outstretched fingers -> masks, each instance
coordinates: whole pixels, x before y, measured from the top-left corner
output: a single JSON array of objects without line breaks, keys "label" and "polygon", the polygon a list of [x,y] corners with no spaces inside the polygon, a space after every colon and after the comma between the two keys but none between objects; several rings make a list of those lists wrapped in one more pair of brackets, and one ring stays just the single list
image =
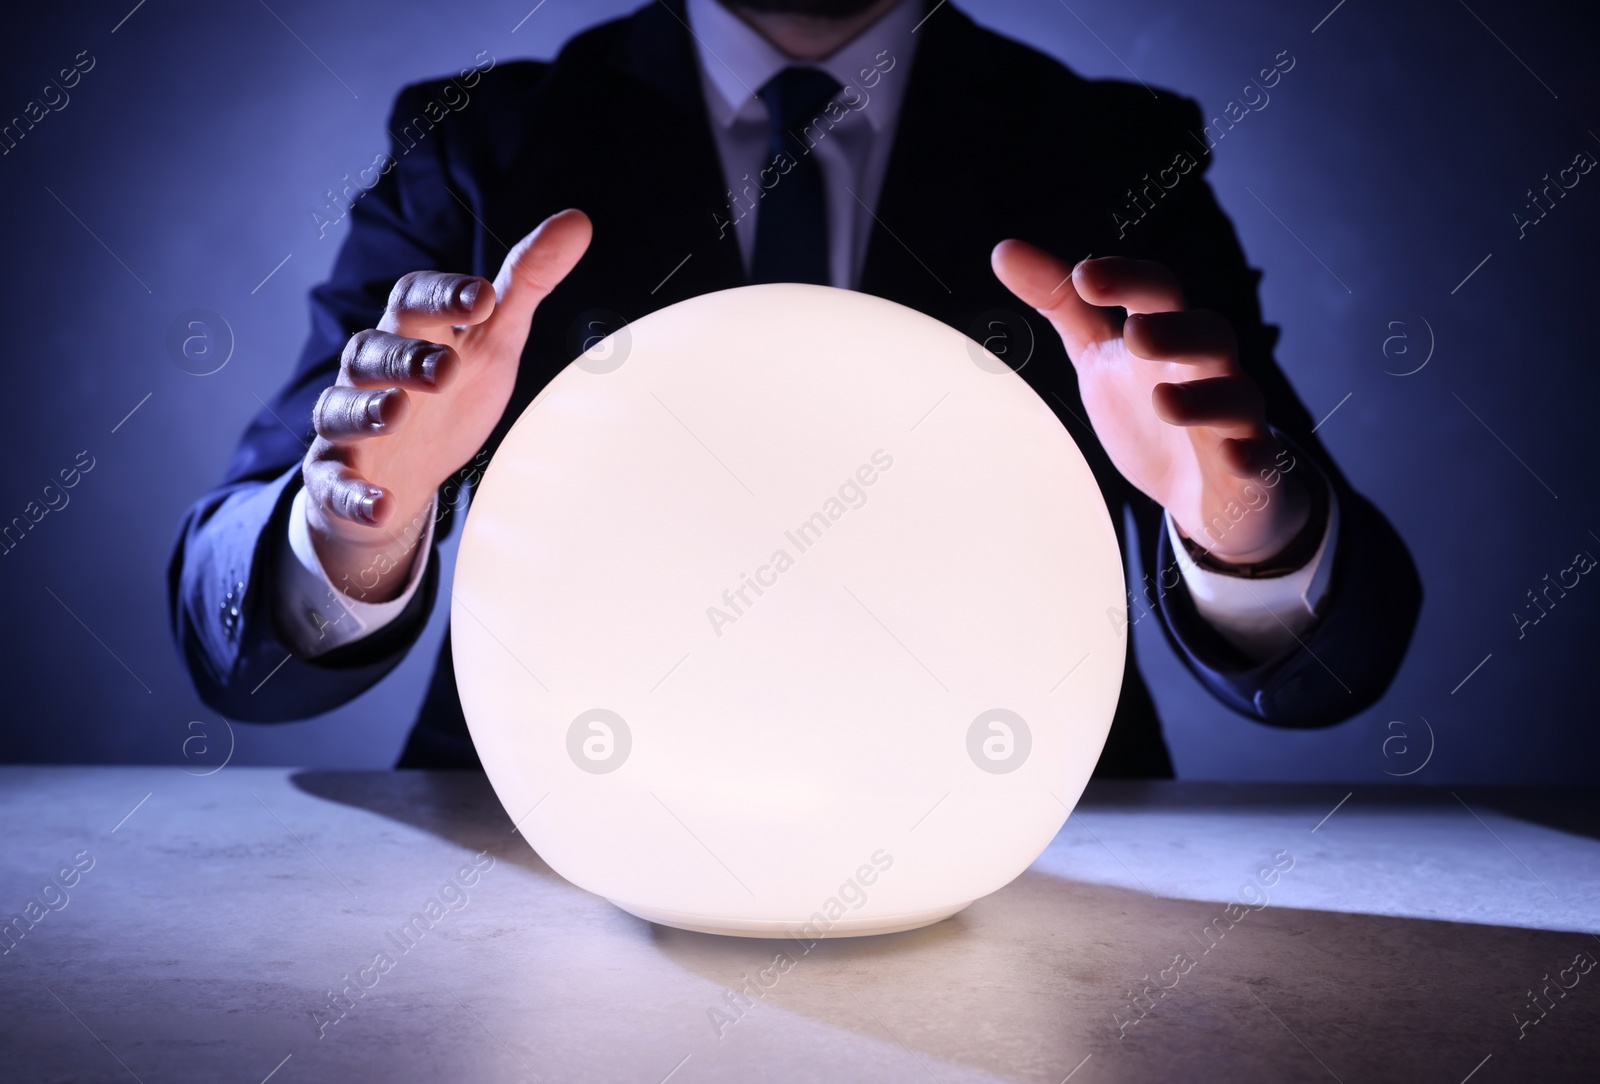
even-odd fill
[{"label": "outstretched fingers", "polygon": [[1242,375],[1230,375],[1173,383],[1160,383],[1152,391],[1152,405],[1158,417],[1171,425],[1193,429],[1207,426],[1224,434],[1216,446],[1220,461],[1227,471],[1239,477],[1251,477],[1270,466],[1281,445],[1266,425],[1264,397],[1255,382]]},{"label": "outstretched fingers", "polygon": [[1060,335],[1071,359],[1076,362],[1083,351],[1094,344],[1115,338],[1120,330],[1111,315],[1083,298],[1075,285],[1073,268],[1042,249],[1019,240],[1006,240],[997,245],[991,254],[991,264],[998,279],[1017,297],[1049,320]]},{"label": "outstretched fingers", "polygon": [[1083,300],[1092,305],[1121,307],[1131,313],[1162,313],[1179,311],[1185,308],[1183,291],[1176,278],[1168,268],[1157,262],[1119,257],[1082,260],[1072,271],[1073,282]]},{"label": "outstretched fingers", "polygon": [[349,340],[341,359],[341,376],[356,388],[405,388],[421,392],[431,392],[443,389],[455,378],[460,366],[460,356],[449,346],[424,339],[410,338],[383,331],[369,329],[358,333]]},{"label": "outstretched fingers", "polygon": [[1254,382],[1243,376],[1225,376],[1175,383],[1157,384],[1152,393],[1152,401],[1158,416],[1170,424],[1189,427],[1202,426],[1225,428],[1252,428],[1264,422],[1264,402],[1261,392]]},{"label": "outstretched fingers", "polygon": [[1231,369],[1237,353],[1237,341],[1233,329],[1225,318],[1208,310],[1166,311],[1133,314],[1125,321],[1123,332],[1130,353],[1146,360],[1193,364],[1211,362],[1225,370]]},{"label": "outstretched fingers", "polygon": [[402,276],[392,288],[384,314],[378,325],[379,330],[405,336],[425,337],[428,332],[450,327],[481,323],[489,317],[495,306],[495,290],[487,281],[479,277],[434,271],[415,271]]},{"label": "outstretched fingers", "polygon": [[313,409],[312,416],[314,428],[318,435],[331,443],[340,444],[387,434],[403,423],[410,406],[408,394],[402,388],[363,389],[342,385],[334,385],[324,390]]},{"label": "outstretched fingers", "polygon": [[368,527],[381,527],[393,513],[393,498],[389,493],[368,481],[332,453],[309,457],[302,472],[307,495],[315,506],[345,522]]}]

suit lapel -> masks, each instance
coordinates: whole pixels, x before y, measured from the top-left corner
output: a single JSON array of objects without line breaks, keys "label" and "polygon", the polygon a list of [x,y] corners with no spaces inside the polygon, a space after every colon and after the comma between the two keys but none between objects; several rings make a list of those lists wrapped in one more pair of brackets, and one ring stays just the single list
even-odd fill
[{"label": "suit lapel", "polygon": [[[909,80],[868,247],[859,288],[948,320],[965,295],[984,284],[971,266],[971,248],[986,237],[992,214],[994,169],[1006,167],[1002,155],[973,155],[971,133],[984,131],[990,120],[980,102],[994,103],[982,93],[992,74],[986,38],[967,16],[946,4],[932,14],[918,31],[921,38],[908,72],[894,73]],[[977,271],[987,274],[987,259]]]},{"label": "suit lapel", "polygon": [[718,218],[727,219],[726,184],[711,125],[683,0],[656,0],[632,16],[612,60],[613,71],[651,101],[633,135],[640,141],[630,158],[638,167],[636,196],[651,208],[645,224],[651,252],[658,252],[666,264],[658,269],[664,277],[681,259],[686,261],[652,296],[651,309],[706,292],[739,286],[748,283],[732,231],[723,236],[716,225]]}]

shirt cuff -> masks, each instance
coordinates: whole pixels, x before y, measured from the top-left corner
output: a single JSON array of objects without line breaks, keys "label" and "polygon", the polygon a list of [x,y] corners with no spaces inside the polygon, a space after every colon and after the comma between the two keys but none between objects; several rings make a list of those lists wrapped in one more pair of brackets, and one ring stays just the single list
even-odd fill
[{"label": "shirt cuff", "polygon": [[[400,596],[385,602],[366,602],[352,597],[334,585],[317,556],[306,521],[306,491],[302,488],[296,495],[289,510],[288,546],[281,550],[274,608],[278,630],[302,658],[312,658],[377,632],[400,616],[423,579],[431,546],[438,497],[425,510],[419,534],[403,533],[401,537],[414,539],[407,552],[411,563],[406,584]],[[380,569],[375,565],[357,578],[377,577],[395,568]]]},{"label": "shirt cuff", "polygon": [[1299,569],[1277,577],[1250,579],[1202,569],[1190,556],[1170,512],[1164,515],[1165,525],[1183,579],[1199,615],[1231,643],[1256,662],[1263,662],[1289,648],[1316,620],[1331,577],[1339,520],[1337,496],[1329,485],[1327,523],[1321,543],[1309,561]]}]

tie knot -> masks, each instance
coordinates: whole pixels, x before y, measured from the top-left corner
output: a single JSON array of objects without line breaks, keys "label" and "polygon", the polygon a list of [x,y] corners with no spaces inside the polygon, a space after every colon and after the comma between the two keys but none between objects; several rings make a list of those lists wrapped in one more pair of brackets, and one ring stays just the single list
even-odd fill
[{"label": "tie knot", "polygon": [[774,133],[800,131],[818,117],[830,99],[842,89],[842,85],[829,74],[816,68],[802,67],[786,67],[762,86],[758,94],[767,107]]}]

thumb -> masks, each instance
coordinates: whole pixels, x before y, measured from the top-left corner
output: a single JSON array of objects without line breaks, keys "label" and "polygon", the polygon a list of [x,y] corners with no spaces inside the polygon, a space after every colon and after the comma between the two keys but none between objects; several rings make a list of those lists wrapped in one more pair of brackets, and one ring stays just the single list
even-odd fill
[{"label": "thumb", "polygon": [[568,209],[551,216],[514,245],[506,257],[494,281],[496,307],[483,326],[485,335],[500,340],[525,339],[535,308],[567,275],[586,251],[592,237],[592,222],[581,210]]},{"label": "thumb", "polygon": [[999,281],[1019,299],[1047,318],[1060,335],[1070,357],[1075,363],[1084,347],[1116,337],[1120,332],[1105,310],[1090,305],[1080,297],[1072,280],[1072,268],[1042,249],[1015,239],[1000,242],[991,253],[991,265]]}]

